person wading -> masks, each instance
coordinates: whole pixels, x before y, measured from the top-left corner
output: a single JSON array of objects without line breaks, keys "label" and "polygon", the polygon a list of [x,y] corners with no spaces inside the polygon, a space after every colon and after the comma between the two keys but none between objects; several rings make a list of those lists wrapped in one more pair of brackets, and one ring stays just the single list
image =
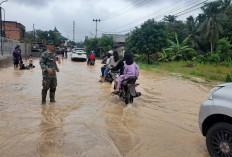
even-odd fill
[{"label": "person wading", "polygon": [[48,89],[50,89],[50,102],[55,102],[55,93],[57,85],[57,81],[56,72],[59,72],[59,68],[57,66],[56,62],[56,58],[53,51],[54,51],[54,46],[52,45],[47,45],[47,51],[44,52],[41,57],[40,61],[40,65],[42,69],[43,80],[42,83],[43,88],[42,91],[42,104],[45,104],[46,102],[46,97]]}]

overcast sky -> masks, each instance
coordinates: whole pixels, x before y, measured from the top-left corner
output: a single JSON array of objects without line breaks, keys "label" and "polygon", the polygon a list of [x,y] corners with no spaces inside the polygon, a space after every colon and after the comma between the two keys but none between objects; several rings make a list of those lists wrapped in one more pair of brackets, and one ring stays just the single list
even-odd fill
[{"label": "overcast sky", "polygon": [[[126,33],[130,30],[139,25],[150,18],[154,18],[158,21],[162,20],[164,15],[169,15],[186,13],[188,8],[192,7],[193,10],[200,7],[199,3],[203,2],[205,0],[8,0],[8,2],[3,3],[2,6],[6,12],[6,21],[16,21],[22,24],[26,27],[26,31],[31,31],[33,28],[33,24],[35,24],[35,29],[48,30],[53,30],[55,25],[62,35],[72,40],[73,38],[73,21],[75,21],[76,26],[75,37],[75,41],[84,41],[85,36],[94,37],[95,35],[95,29],[96,23],[93,22],[93,19],[99,19],[103,20],[98,25],[98,38],[103,33]],[[190,15],[196,17],[199,12],[200,14],[200,9],[180,16],[179,19],[184,19]]]}]

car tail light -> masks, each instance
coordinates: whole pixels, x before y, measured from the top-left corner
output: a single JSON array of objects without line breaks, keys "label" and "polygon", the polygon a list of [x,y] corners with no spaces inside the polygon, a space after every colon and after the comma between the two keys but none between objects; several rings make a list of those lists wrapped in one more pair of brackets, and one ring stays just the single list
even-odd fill
[{"label": "car tail light", "polygon": [[74,54],[76,54],[76,52],[71,52]]}]

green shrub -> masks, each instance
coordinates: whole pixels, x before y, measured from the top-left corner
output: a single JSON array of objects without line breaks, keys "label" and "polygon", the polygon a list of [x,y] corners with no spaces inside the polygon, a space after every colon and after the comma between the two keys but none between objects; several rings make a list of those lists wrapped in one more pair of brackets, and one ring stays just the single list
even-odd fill
[{"label": "green shrub", "polygon": [[219,56],[222,62],[223,61],[231,61],[232,59],[232,46],[229,41],[225,38],[223,38],[219,40],[216,45],[216,52]]},{"label": "green shrub", "polygon": [[227,61],[223,61],[225,62],[221,62],[220,65],[227,67],[232,67],[232,63]]},{"label": "green shrub", "polygon": [[193,51],[189,51],[185,53],[183,57],[185,61],[186,60],[196,60],[197,55],[196,51],[192,50]]},{"label": "green shrub", "polygon": [[219,63],[221,60],[218,54],[214,54],[212,55],[207,58],[207,62],[212,63],[210,64]]},{"label": "green shrub", "polygon": [[232,79],[231,74],[227,74],[226,78],[226,82],[232,82]]},{"label": "green shrub", "polygon": [[[134,56],[134,60],[137,62],[143,63],[147,63],[148,62],[148,58],[147,54],[140,54],[136,56]],[[152,65],[155,61],[156,63],[157,58],[156,60],[155,54],[151,55],[150,56],[150,62]]]},{"label": "green shrub", "polygon": [[203,55],[199,55],[196,57],[196,61],[200,63],[204,63],[205,61],[205,57]]}]

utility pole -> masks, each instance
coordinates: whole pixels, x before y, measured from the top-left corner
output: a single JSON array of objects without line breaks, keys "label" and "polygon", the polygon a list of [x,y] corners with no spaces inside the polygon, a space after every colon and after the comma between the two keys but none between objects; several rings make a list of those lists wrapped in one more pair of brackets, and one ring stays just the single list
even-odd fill
[{"label": "utility pole", "polygon": [[3,45],[2,38],[3,34],[2,25],[2,7],[0,5],[0,23],[1,37],[1,53],[3,57],[3,46],[2,43]]},{"label": "utility pole", "polygon": [[35,26],[34,28],[35,24],[33,24],[33,32],[34,44],[34,48],[35,46]]},{"label": "utility pole", "polygon": [[73,42],[75,42],[75,21],[73,21]]},{"label": "utility pole", "polygon": [[[0,23],[1,37],[1,53],[3,57],[3,46],[2,37],[3,33],[2,26],[2,6],[1,8],[2,3],[6,2],[9,0],[5,0],[1,2],[0,5]],[[4,17],[4,21],[5,23],[5,19]],[[4,15],[5,17],[5,12]]]},{"label": "utility pole", "polygon": [[95,38],[97,38],[97,30],[98,32],[97,27],[97,22],[100,22],[100,18],[99,20],[97,19],[93,19],[93,22],[96,22],[96,34]]}]

